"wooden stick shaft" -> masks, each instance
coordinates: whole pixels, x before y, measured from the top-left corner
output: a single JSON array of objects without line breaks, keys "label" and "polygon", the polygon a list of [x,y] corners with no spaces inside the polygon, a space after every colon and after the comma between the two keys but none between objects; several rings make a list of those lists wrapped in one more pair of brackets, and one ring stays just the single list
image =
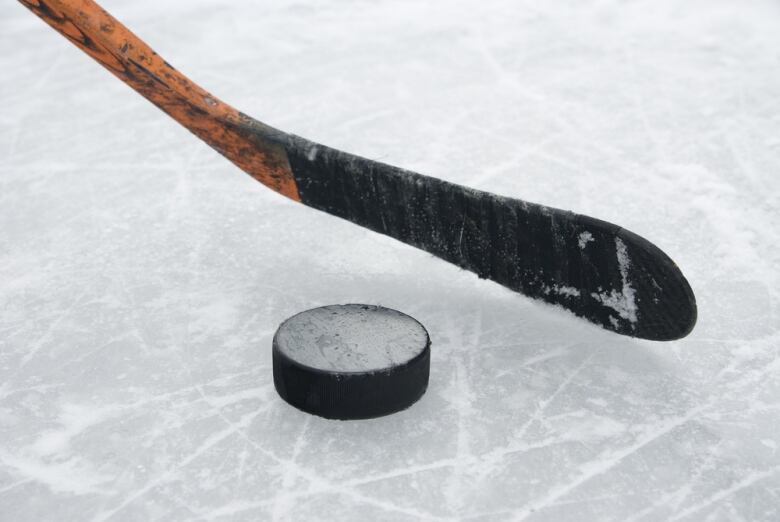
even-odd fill
[{"label": "wooden stick shaft", "polygon": [[300,198],[283,146],[261,136],[251,124],[252,120],[210,94],[176,70],[140,39],[92,0],[18,0],[25,6],[116,76],[253,177],[278,192],[299,202]]}]

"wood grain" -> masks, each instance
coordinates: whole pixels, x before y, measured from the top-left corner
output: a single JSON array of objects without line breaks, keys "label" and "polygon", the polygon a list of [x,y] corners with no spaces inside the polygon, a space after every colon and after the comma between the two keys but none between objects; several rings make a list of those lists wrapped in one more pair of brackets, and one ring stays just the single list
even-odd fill
[{"label": "wood grain", "polygon": [[92,0],[20,0],[20,2],[116,76],[257,180],[278,192],[296,201],[301,201],[283,145],[264,135],[274,133],[270,127],[261,132],[263,125],[218,99],[194,83],[174,68],[134,34]]}]

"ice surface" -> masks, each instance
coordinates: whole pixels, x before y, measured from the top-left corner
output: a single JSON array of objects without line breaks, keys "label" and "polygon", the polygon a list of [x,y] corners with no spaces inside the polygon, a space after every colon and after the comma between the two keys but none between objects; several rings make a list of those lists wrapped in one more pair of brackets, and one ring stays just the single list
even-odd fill
[{"label": "ice surface", "polygon": [[[780,519],[780,97],[780,5],[770,1],[526,2],[511,0],[168,2],[106,0],[104,5],[175,65],[217,96],[267,123],[342,149],[445,179],[613,221],[652,240],[678,262],[699,298],[699,325],[689,338],[667,344],[615,336],[386,238],[288,201],[253,181],[114,78],[21,6],[7,3],[0,18],[0,446],[0,519],[11,521],[112,520],[443,520],[767,521]],[[354,422],[330,421],[300,413],[276,396],[271,379],[271,337],[282,320],[306,308],[343,301],[377,303],[409,313],[428,327],[433,342],[429,392],[410,409],[385,418]]]},{"label": "ice surface", "polygon": [[274,336],[274,341],[279,351],[295,361],[311,368],[339,372],[366,372],[389,369],[409,362],[425,350],[429,343],[428,335],[422,325],[411,317],[394,310],[371,305],[348,304],[323,306],[297,314],[284,322]]}]

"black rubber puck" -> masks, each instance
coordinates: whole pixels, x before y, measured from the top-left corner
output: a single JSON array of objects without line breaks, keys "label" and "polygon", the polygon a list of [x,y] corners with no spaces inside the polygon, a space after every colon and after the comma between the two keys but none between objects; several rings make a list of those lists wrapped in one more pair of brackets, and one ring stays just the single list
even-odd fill
[{"label": "black rubber puck", "polygon": [[409,407],[423,395],[428,385],[430,361],[430,340],[427,331],[418,321],[398,311],[378,306],[354,304],[324,306],[302,312],[281,323],[273,339],[273,373],[276,390],[285,401],[299,409],[323,417],[335,419],[359,419],[383,416]]}]

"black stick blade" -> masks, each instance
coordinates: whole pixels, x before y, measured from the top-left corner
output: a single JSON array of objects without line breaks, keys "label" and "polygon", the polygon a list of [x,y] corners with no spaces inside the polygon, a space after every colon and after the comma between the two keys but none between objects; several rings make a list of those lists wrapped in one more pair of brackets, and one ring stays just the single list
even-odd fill
[{"label": "black stick blade", "polygon": [[291,167],[303,203],[407,243],[518,292],[564,307],[579,316],[620,334],[655,340],[671,340],[683,337],[691,331],[696,321],[696,302],[690,286],[674,262],[652,243],[611,223],[565,211],[483,192],[411,172],[319,145],[291,135],[286,146]]}]

